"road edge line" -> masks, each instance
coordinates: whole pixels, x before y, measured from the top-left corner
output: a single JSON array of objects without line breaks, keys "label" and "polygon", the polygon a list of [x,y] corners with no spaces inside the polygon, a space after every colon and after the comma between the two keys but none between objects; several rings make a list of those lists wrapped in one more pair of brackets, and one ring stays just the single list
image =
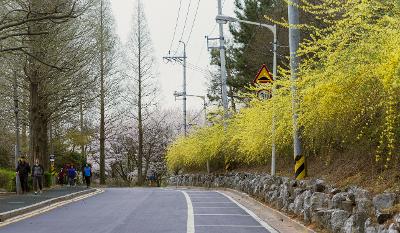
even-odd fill
[{"label": "road edge line", "polygon": [[219,191],[215,191],[218,193],[226,197],[231,201],[237,205],[244,210],[259,223],[266,229],[272,233],[280,233],[276,229],[271,226],[264,221],[253,212],[235,200],[231,197],[226,194]]},{"label": "road edge line", "polygon": [[187,233],[195,233],[194,220],[194,212],[192,202],[189,195],[185,191],[179,190],[180,192],[184,194],[187,204],[188,209],[187,226]]}]

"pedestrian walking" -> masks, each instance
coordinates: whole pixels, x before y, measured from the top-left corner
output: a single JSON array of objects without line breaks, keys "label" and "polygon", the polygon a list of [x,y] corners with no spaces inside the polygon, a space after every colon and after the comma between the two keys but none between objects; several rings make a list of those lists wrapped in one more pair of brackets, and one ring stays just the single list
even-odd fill
[{"label": "pedestrian walking", "polygon": [[61,186],[65,184],[64,182],[64,178],[65,172],[64,168],[61,168],[60,172],[58,174],[58,182]]},{"label": "pedestrian walking", "polygon": [[32,167],[32,170],[33,186],[35,192],[35,196],[38,192],[41,193],[42,193],[43,184],[43,180],[44,170],[43,166],[40,164],[38,158],[37,160],[36,158],[35,163]]},{"label": "pedestrian walking", "polygon": [[18,165],[16,170],[18,177],[19,175],[21,185],[22,193],[23,194],[29,192],[28,183],[28,177],[31,170],[29,163],[26,161],[25,157],[21,157],[21,158],[18,163]]},{"label": "pedestrian walking", "polygon": [[76,170],[72,164],[68,170],[68,177],[69,185],[71,186],[75,186],[75,181],[77,173]]},{"label": "pedestrian walking", "polygon": [[85,166],[83,170],[83,172],[84,178],[88,189],[90,186],[91,178],[92,174],[91,167],[87,164],[85,164]]}]

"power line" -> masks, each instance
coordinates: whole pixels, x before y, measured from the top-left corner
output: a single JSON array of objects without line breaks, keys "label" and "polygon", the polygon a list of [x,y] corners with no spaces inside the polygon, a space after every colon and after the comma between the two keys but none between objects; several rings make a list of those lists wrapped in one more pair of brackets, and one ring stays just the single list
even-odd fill
[{"label": "power line", "polygon": [[181,42],[182,40],[186,29],[188,17],[190,12],[190,8],[191,6],[192,0],[190,0],[189,3],[185,19],[184,24],[184,25],[180,39]]},{"label": "power line", "polygon": [[187,41],[187,43],[189,43],[193,30],[193,29],[195,25],[198,13],[199,5],[200,7],[200,1],[202,0],[198,0],[196,9],[195,14],[192,25]]},{"label": "power line", "polygon": [[175,39],[177,28],[179,21],[181,8],[182,4],[182,0],[180,0],[179,5],[179,7],[177,17],[175,26],[172,40],[170,46],[169,51],[171,51],[172,47],[173,44]]}]

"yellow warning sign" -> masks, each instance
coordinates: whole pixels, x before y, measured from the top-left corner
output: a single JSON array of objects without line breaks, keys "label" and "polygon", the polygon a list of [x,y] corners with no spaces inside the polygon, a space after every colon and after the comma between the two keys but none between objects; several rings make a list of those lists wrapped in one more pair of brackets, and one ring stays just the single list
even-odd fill
[{"label": "yellow warning sign", "polygon": [[259,71],[256,77],[253,82],[253,83],[258,84],[269,84],[274,82],[273,78],[270,73],[266,65],[264,63],[263,65]]}]

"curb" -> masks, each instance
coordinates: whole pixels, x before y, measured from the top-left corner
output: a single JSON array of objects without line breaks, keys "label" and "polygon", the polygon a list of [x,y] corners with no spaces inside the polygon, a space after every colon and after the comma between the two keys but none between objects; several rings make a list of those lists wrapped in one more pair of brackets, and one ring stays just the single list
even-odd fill
[{"label": "curb", "polygon": [[0,223],[6,221],[6,220],[23,214],[28,213],[33,211],[47,206],[55,203],[72,199],[76,197],[91,193],[96,191],[97,189],[92,188],[90,189],[81,191],[73,193],[59,197],[54,198],[41,202],[28,206],[13,210],[6,212],[0,213]]}]

